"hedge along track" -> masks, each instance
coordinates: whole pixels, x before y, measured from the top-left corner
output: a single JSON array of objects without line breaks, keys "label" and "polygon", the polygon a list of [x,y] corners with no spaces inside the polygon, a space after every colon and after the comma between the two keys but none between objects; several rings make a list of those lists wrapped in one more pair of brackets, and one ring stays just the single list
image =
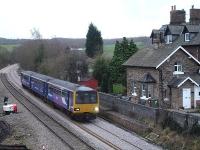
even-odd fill
[{"label": "hedge along track", "polygon": [[30,99],[32,98],[27,98],[23,93],[23,91],[17,88],[7,80],[6,74],[2,74],[1,72],[1,80],[4,85],[13,96],[23,105],[41,122],[52,132],[60,139],[64,142],[69,149],[83,149],[81,150],[95,149],[93,148],[85,142],[79,138],[74,134],[68,130],[58,122],[55,120],[50,116],[44,112],[44,111],[37,107],[37,105],[32,102],[35,102]]}]

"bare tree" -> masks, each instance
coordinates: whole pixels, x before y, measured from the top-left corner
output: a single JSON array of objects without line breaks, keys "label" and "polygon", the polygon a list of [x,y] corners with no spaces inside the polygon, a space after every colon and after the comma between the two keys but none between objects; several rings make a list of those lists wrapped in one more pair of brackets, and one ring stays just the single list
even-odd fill
[{"label": "bare tree", "polygon": [[31,34],[33,39],[42,39],[42,36],[39,30],[39,29],[34,28],[32,29],[31,30]]}]

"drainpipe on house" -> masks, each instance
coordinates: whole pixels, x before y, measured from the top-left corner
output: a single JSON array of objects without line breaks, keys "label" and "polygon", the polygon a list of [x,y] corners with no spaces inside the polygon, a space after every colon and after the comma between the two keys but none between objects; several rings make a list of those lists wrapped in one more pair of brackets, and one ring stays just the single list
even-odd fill
[{"label": "drainpipe on house", "polygon": [[160,84],[161,98],[161,106],[163,109],[163,105],[164,101],[163,103],[164,98],[163,91],[163,75],[162,70],[158,69],[159,73],[159,80]]}]

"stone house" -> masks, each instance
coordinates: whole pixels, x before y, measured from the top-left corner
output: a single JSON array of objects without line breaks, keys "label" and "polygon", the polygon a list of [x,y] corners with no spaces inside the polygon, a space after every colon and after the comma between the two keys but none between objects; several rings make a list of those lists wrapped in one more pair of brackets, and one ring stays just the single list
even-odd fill
[{"label": "stone house", "polygon": [[200,103],[200,34],[200,9],[195,9],[193,6],[190,10],[190,22],[185,21],[185,10],[176,10],[176,6],[173,6],[170,15],[170,24],[164,25],[158,30],[152,30],[151,36],[152,40],[153,47],[140,50],[126,61],[123,65],[127,67],[127,95],[131,96],[134,102],[148,105],[152,100],[156,100],[160,107],[165,107],[178,109],[179,108],[193,108],[197,107]]}]

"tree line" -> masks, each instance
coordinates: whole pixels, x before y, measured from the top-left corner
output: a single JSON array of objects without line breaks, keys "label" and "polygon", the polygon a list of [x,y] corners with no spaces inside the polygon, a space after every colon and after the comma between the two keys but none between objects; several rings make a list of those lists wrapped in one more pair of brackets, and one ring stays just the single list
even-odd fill
[{"label": "tree line", "polygon": [[98,80],[99,86],[101,91],[106,92],[113,92],[113,87],[116,83],[126,87],[126,71],[122,64],[131,56],[135,53],[138,49],[133,40],[129,40],[124,37],[121,41],[116,41],[115,45],[114,54],[112,59],[104,58],[102,54],[103,54],[103,38],[101,37],[101,33],[94,24],[91,23],[89,26],[85,44],[85,51],[75,50],[71,50],[70,46],[64,42],[57,39],[51,39],[49,40],[43,39],[38,29],[33,29],[32,32],[33,40],[28,40],[19,46],[15,48],[12,52],[8,52],[7,50],[0,47],[0,56],[1,66],[4,66],[10,63],[19,63],[22,69],[35,71],[44,74],[65,80],[73,82],[77,82],[79,78],[89,77],[92,74],[87,70],[93,70],[92,76]]},{"label": "tree line", "polygon": [[[111,60],[105,58],[101,56],[97,58],[95,63],[94,66],[94,70],[93,75],[99,82],[100,87],[102,92],[112,92],[110,93],[116,92],[112,89],[114,89],[115,85],[120,85],[123,87],[127,86],[126,85],[126,69],[123,65],[123,63],[135,53],[138,49],[135,43],[131,39],[130,43],[125,36],[121,42],[117,41],[116,41],[115,45],[114,54]],[[126,91],[122,89],[121,93],[125,93]]]}]

